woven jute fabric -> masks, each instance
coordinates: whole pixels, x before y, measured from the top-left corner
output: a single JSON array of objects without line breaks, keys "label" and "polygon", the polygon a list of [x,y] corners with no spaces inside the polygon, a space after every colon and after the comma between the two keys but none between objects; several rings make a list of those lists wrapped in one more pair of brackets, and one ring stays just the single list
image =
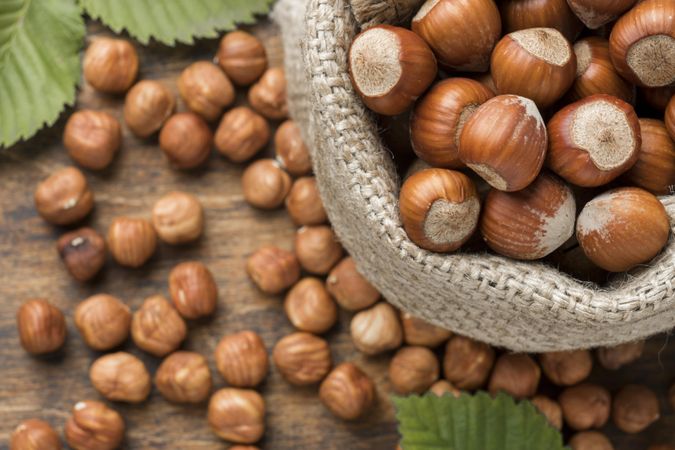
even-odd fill
[{"label": "woven jute fabric", "polygon": [[[393,305],[458,333],[516,351],[550,351],[611,345],[643,338],[672,328],[675,324],[675,245],[672,238],[665,250],[650,264],[603,288],[579,281],[545,264],[520,262],[490,254],[434,254],[421,249],[409,240],[401,225],[397,202],[399,183],[392,160],[380,140],[374,118],[364,107],[350,84],[347,62],[348,48],[359,27],[348,0],[280,0],[273,14],[281,27],[286,55],[291,114],[298,123],[310,148],[320,191],[330,220],[343,245],[355,259],[359,269]],[[663,200],[675,229],[675,196],[667,196]],[[382,15],[385,21],[392,21],[391,12]],[[378,21],[371,16],[367,21],[369,25]]]}]

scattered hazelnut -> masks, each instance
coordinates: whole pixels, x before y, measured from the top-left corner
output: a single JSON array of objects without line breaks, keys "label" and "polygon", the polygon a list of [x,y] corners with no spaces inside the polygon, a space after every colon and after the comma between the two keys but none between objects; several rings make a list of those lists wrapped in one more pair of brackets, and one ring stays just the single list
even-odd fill
[{"label": "scattered hazelnut", "polygon": [[376,394],[374,383],[362,370],[352,363],[347,362],[339,365],[332,370],[320,385],[319,396],[322,403],[336,416],[344,420],[354,420],[358,418],[371,408],[374,403]]},{"label": "scattered hazelnut", "polygon": [[596,431],[583,431],[575,434],[570,439],[569,443],[571,450],[614,450],[614,448],[610,441],[603,433]]},{"label": "scattered hazelnut", "polygon": [[350,328],[352,340],[356,348],[360,351],[369,355],[373,355],[398,348],[401,344],[403,339],[401,325],[399,321],[398,314],[392,306],[384,302],[380,302],[368,309],[363,310],[354,315],[351,321]]},{"label": "scattered hazelnut", "polygon": [[294,327],[302,331],[318,334],[326,332],[336,323],[338,316],[337,308],[334,302],[321,280],[311,277],[307,277],[302,279],[293,286],[286,296],[284,303],[284,310],[289,320]]},{"label": "scattered hazelnut", "polygon": [[284,169],[293,176],[304,176],[311,172],[312,168],[309,151],[302,138],[300,129],[294,120],[286,120],[277,128],[274,138],[276,158]]},{"label": "scattered hazelnut", "polygon": [[641,135],[641,146],[636,162],[626,173],[627,180],[633,185],[647,190],[656,195],[665,195],[672,194],[675,187],[675,144],[669,134],[663,121],[652,119],[639,119]]},{"label": "scattered hazelnut", "polygon": [[60,439],[57,433],[50,424],[42,420],[36,419],[29,419],[20,423],[16,428],[11,435],[9,445],[9,450],[62,450]]},{"label": "scattered hazelnut", "polygon": [[207,124],[200,116],[190,112],[176,113],[168,119],[162,128],[159,135],[159,143],[160,147],[167,157],[171,164],[180,169],[192,169],[201,165],[209,158],[213,139],[212,133]]},{"label": "scattered hazelnut", "polygon": [[218,63],[232,81],[239,86],[246,86],[251,84],[257,80],[264,72],[267,67],[267,59],[265,50],[262,44],[258,38],[244,31],[237,30],[225,34],[220,42],[217,54]]},{"label": "scattered hazelnut", "polygon": [[207,399],[212,387],[212,379],[206,358],[198,353],[185,351],[176,351],[170,355],[160,364],[155,375],[155,385],[164,398],[174,403],[199,403]]},{"label": "scattered hazelnut", "polygon": [[270,138],[270,129],[267,120],[249,108],[244,106],[240,106],[232,109],[224,114],[218,127],[215,134],[214,144],[219,152],[230,160],[237,163],[245,162],[250,159],[266,146]]},{"label": "scattered hazelnut", "polygon": [[139,63],[137,52],[134,47],[129,41],[104,37],[100,37],[93,40],[86,50],[83,59],[83,74],[85,79],[95,89],[102,92],[116,94],[125,92],[133,83],[137,76]]},{"label": "scattered hazelnut", "polygon": [[259,440],[263,436],[265,427],[265,403],[260,394],[253,390],[232,388],[224,388],[215,392],[210,400],[208,408],[208,421],[214,433],[224,440],[236,443],[253,443]]},{"label": "scattered hazelnut", "polygon": [[291,178],[279,165],[275,160],[269,159],[262,159],[254,162],[245,169],[242,176],[242,187],[245,200],[252,206],[263,209],[273,209],[282,205],[291,188]]},{"label": "scattered hazelnut", "polygon": [[132,316],[128,306],[115,297],[105,294],[97,294],[86,299],[76,307],[74,317],[75,324],[83,339],[90,348],[99,351],[109,350],[123,343],[127,338],[130,332]]},{"label": "scattered hazelnut", "polygon": [[105,263],[106,255],[106,247],[104,238],[92,228],[85,227],[62,235],[57,242],[57,250],[67,269],[71,276],[77,280],[82,282],[90,280],[98,273]]},{"label": "scattered hazelnut", "polygon": [[328,219],[321,199],[317,185],[316,178],[312,176],[297,178],[293,184],[285,200],[286,208],[291,218],[296,225],[304,226],[320,225],[327,222]]},{"label": "scattered hazelnut", "polygon": [[500,391],[504,391],[515,398],[519,399],[531,397],[536,393],[539,383],[541,375],[541,370],[539,366],[531,357],[526,354],[514,354],[508,353],[500,356],[497,360],[494,366],[488,387],[489,392],[494,395]]},{"label": "scattered hazelnut", "polygon": [[102,356],[95,361],[90,368],[89,373],[90,380],[95,389],[103,396],[109,400],[133,403],[140,403],[148,397],[151,387],[150,375],[142,361],[133,355],[125,352],[118,352]]},{"label": "scattered hazelnut", "polygon": [[272,246],[265,246],[260,248],[247,259],[246,270],[249,276],[260,290],[268,294],[276,294],[280,293],[294,284],[300,277],[300,266],[295,254],[286,250]]},{"label": "scattered hazelnut", "polygon": [[199,262],[193,261],[182,263],[174,267],[170,273],[169,278],[169,288],[171,297],[174,305],[178,311],[184,318],[191,319],[195,319],[212,314],[216,307],[218,295],[218,289],[212,274],[206,266]]},{"label": "scattered hazelnut", "polygon": [[476,389],[484,385],[487,380],[495,360],[495,352],[490,346],[484,343],[476,341],[466,337],[455,335],[448,342],[446,346],[443,362],[444,375],[446,379],[459,389],[467,390]]},{"label": "scattered hazelnut", "polygon": [[429,391],[439,397],[443,396],[447,394],[451,395],[456,398],[457,398],[461,395],[461,391],[455,387],[449,382],[447,380],[441,379],[432,384]]},{"label": "scattered hazelnut", "polygon": [[174,191],[166,194],[159,199],[155,204],[152,211],[152,223],[157,234],[162,241],[175,245],[194,241],[198,239],[202,234],[204,226],[204,214],[202,206],[199,200],[191,194],[179,191]]},{"label": "scattered hazelnut", "polygon": [[414,393],[421,394],[428,390],[439,377],[439,363],[436,357],[432,351],[425,347],[415,346],[401,347],[390,360],[388,372],[389,379],[395,391],[403,395]]},{"label": "scattered hazelnut", "polygon": [[121,415],[101,402],[91,401],[80,401],[74,405],[72,412],[65,425],[65,438],[69,446],[76,450],[114,450],[120,446],[124,437],[125,424]]},{"label": "scattered hazelnut", "polygon": [[252,108],[269,119],[276,120],[280,120],[285,119],[288,115],[288,110],[286,94],[286,81],[284,69],[279,67],[274,67],[266,70],[258,81],[248,90],[248,101]]},{"label": "scattered hazelnut", "polygon": [[349,311],[356,311],[370,307],[379,300],[380,294],[357,270],[355,262],[351,256],[347,256],[340,261],[331,271],[326,280],[326,288],[340,306]]},{"label": "scattered hazelnut", "polygon": [[43,299],[31,299],[22,304],[17,312],[16,319],[21,344],[25,351],[32,354],[44,354],[53,352],[59,349],[63,346],[67,333],[65,319],[61,311],[55,306]]},{"label": "scattered hazelnut", "polygon": [[131,334],[135,344],[141,349],[158,357],[166,355],[177,349],[185,338],[187,333],[187,328],[185,322],[167,300],[161,296],[155,295],[146,299],[139,310],[132,315]]},{"label": "scattered hazelnut", "polygon": [[141,266],[152,257],[156,248],[156,233],[151,223],[145,219],[125,217],[118,217],[113,220],[108,230],[107,241],[110,252],[119,265],[136,268]]},{"label": "scattered hazelnut", "polygon": [[637,360],[642,354],[646,342],[642,340],[616,345],[618,346],[599,348],[597,351],[597,357],[599,362],[605,369],[616,370],[623,366],[631,363]]},{"label": "scattered hazelnut", "polygon": [[280,339],[276,344],[273,351],[273,360],[276,367],[284,378],[291,384],[300,386],[317,383],[323,379],[330,370],[332,362],[330,349],[326,340],[305,332],[296,332]]},{"label": "scattered hazelnut", "polygon": [[401,320],[405,343],[409,345],[422,346],[433,348],[445,342],[452,336],[452,332],[431,324],[406,312],[401,312]]},{"label": "scattered hazelnut", "polygon": [[294,247],[299,262],[302,268],[311,273],[323,275],[328,273],[337,263],[343,257],[343,250],[334,233],[330,226],[322,225],[317,226],[304,226],[299,229],[296,234]]},{"label": "scattered hazelnut", "polygon": [[578,385],[564,389],[560,395],[558,400],[562,410],[565,423],[574,430],[584,430],[592,428],[601,428],[609,419],[611,399],[609,392],[603,387],[595,384],[587,383],[583,383]]},{"label": "scattered hazelnut", "polygon": [[576,350],[574,351],[564,351],[544,353],[540,355],[539,360],[544,374],[555,384],[561,386],[571,386],[579,383],[588,377],[591,372],[593,363],[591,353],[587,350]]},{"label": "scattered hazelnut", "polygon": [[552,426],[558,430],[561,430],[563,424],[562,411],[560,405],[555,401],[543,395],[536,395],[531,400],[532,404],[538,409],[540,413],[544,415],[550,424]]},{"label": "scattered hazelnut", "polygon": [[124,118],[127,125],[134,134],[142,138],[146,138],[159,131],[168,118],[173,114],[176,104],[176,100],[174,95],[163,83],[153,80],[142,80],[135,84],[126,95],[124,106]]},{"label": "scattered hazelnut", "polygon": [[638,433],[644,430],[660,418],[660,414],[659,399],[653,391],[645,386],[637,385],[626,385],[615,395],[612,405],[612,418],[615,425],[621,430],[627,433]]},{"label": "scattered hazelnut", "polygon": [[507,0],[499,3],[499,7],[505,34],[524,29],[545,27],[557,29],[572,43],[583,29],[583,25],[570,8],[566,0]]},{"label": "scattered hazelnut", "polygon": [[217,345],[215,352],[216,367],[228,384],[238,387],[255,387],[263,381],[269,371],[269,358],[263,340],[258,334],[252,331],[242,331],[237,333],[224,336]]},{"label": "scattered hazelnut", "polygon": [[94,197],[82,172],[74,167],[67,167],[57,171],[38,184],[34,196],[35,205],[38,212],[43,219],[54,225],[69,225],[79,221],[89,214],[94,205]]},{"label": "scattered hazelnut", "polygon": [[189,109],[198,114],[208,121],[213,121],[220,117],[224,108],[232,103],[235,98],[235,93],[231,82],[219,67],[211,62],[205,61],[197,61],[184,69],[178,80],[178,86],[181,97]]},{"label": "scattered hazelnut", "polygon": [[121,138],[121,129],[118,120],[106,112],[90,110],[80,110],[73,113],[69,118],[65,126],[63,137],[63,142],[71,158],[80,165],[86,168],[97,170],[108,167],[120,146]]}]

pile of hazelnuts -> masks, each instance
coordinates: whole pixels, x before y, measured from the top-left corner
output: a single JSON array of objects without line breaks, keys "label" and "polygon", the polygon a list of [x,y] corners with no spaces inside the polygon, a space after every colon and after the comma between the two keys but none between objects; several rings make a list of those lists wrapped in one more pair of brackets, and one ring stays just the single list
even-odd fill
[{"label": "pile of hazelnuts", "polygon": [[[657,196],[675,193],[675,3],[671,0],[502,0],[427,0],[412,18],[411,29],[386,25],[370,27],[355,37],[348,56],[352,84],[367,107],[380,115],[393,116],[409,112],[410,144],[418,160],[406,174],[399,194],[401,222],[410,239],[420,247],[435,252],[453,252],[468,242],[477,230],[491,251],[516,260],[537,260],[578,244],[589,261],[608,272],[624,272],[653,259],[667,243],[671,229],[668,214]],[[659,117],[639,119],[635,110]],[[636,102],[636,85],[642,97]]]}]

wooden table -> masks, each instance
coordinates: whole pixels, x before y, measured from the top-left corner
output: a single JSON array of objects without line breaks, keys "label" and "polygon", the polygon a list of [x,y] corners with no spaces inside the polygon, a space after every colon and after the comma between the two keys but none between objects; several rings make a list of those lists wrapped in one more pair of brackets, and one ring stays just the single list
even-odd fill
[{"label": "wooden table", "polygon": [[[88,367],[99,354],[86,348],[73,325],[73,311],[78,302],[100,291],[118,296],[135,309],[150,294],[168,294],[167,281],[168,271],[179,262],[192,259],[204,262],[215,273],[220,291],[219,309],[213,319],[189,323],[189,337],[182,347],[206,354],[213,370],[216,389],[224,385],[213,364],[212,352],[221,335],[249,328],[260,333],[269,349],[292,328],[283,315],[281,297],[262,295],[249,281],[244,270],[244,259],[259,246],[272,243],[290,249],[295,228],[284,211],[262,212],[249,207],[242,198],[239,180],[244,166],[231,164],[214,153],[205,169],[183,172],[170,169],[154,139],[138,140],[125,129],[123,147],[111,168],[102,173],[86,172],[96,198],[96,208],[86,223],[104,233],[113,217],[120,215],[149,217],[154,201],[169,190],[181,189],[198,195],[206,210],[206,234],[196,245],[177,247],[161,245],[149,264],[138,270],[121,268],[109,260],[102,274],[92,283],[80,284],[69,278],[54,248],[57,237],[65,231],[46,224],[35,212],[32,197],[36,184],[56,169],[71,164],[60,140],[67,113],[55,126],[0,154],[0,297],[3,303],[0,315],[0,448],[5,448],[10,433],[20,421],[32,417],[42,417],[61,430],[72,405],[82,399],[100,399],[88,380]],[[343,312],[338,326],[328,334],[335,362],[354,360],[377,381],[379,398],[376,409],[359,422],[347,423],[335,419],[319,404],[316,387],[294,388],[285,383],[274,368],[261,389],[267,403],[267,429],[262,447],[268,449],[362,449],[393,450],[398,440],[386,374],[388,356],[365,358],[353,349],[348,333],[349,316]],[[154,390],[149,400],[141,405],[113,404],[124,416],[128,427],[124,448],[205,449],[227,447],[208,430],[205,405],[189,406],[171,405]],[[618,450],[640,450],[653,441],[674,443],[675,416],[665,402],[665,392],[675,373],[675,345],[668,344],[665,335],[652,339],[640,363],[614,373],[596,369],[593,376],[614,390],[626,382],[647,383],[661,395],[664,418],[647,433],[630,437],[608,427]],[[30,297],[47,297],[66,313],[69,335],[65,348],[56,356],[41,358],[29,356],[19,345],[14,315],[21,302]],[[212,58],[218,42],[212,40],[173,49],[160,46],[140,47],[141,77],[163,79],[175,90],[175,78],[190,61]],[[105,109],[121,119],[122,98],[101,96],[85,85],[79,93],[78,108]],[[281,46],[274,27],[266,23],[254,29],[264,40],[274,64],[281,62]],[[160,361],[141,352],[129,342],[122,348],[141,357],[153,373]],[[88,34],[107,33],[100,25],[90,24]]]}]

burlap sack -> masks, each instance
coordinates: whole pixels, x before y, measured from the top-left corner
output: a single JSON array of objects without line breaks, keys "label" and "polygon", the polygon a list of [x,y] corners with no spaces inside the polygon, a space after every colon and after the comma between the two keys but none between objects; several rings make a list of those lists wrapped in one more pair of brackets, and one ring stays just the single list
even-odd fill
[{"label": "burlap sack", "polygon": [[[353,10],[348,0],[280,0],[274,14],[283,32],[291,115],[298,121],[311,148],[315,172],[329,218],[343,245],[356,260],[361,271],[383,294],[394,305],[458,333],[517,351],[548,351],[611,345],[642,338],[672,328],[675,324],[675,244],[672,239],[665,251],[650,264],[611,286],[602,288],[576,280],[542,263],[523,263],[490,254],[435,254],[420,249],[408,239],[400,223],[397,202],[399,183],[393,164],[379,137],[372,115],[366,110],[353,90],[348,76],[347,55],[350,42],[360,27],[353,14],[358,12],[362,21],[370,24],[404,18],[410,11],[410,0],[351,0],[360,6]],[[675,225],[675,195],[662,199]],[[372,3],[371,9],[362,5]]]}]

